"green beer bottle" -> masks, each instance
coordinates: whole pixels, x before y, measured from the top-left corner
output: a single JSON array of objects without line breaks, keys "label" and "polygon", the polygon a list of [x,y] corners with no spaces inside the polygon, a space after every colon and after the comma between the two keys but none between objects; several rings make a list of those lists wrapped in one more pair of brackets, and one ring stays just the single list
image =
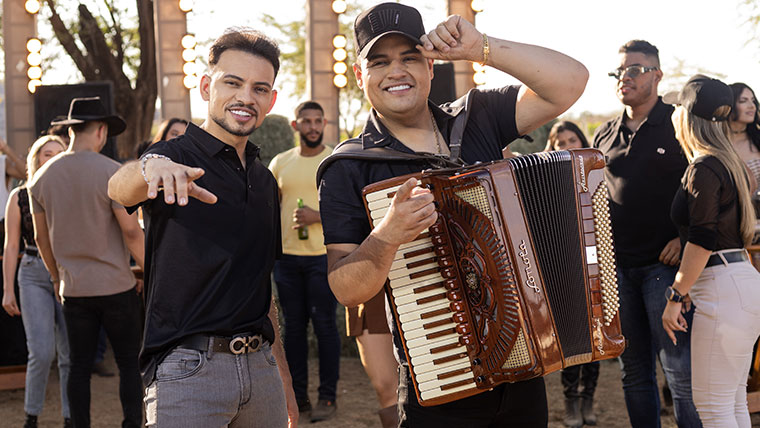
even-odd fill
[{"label": "green beer bottle", "polygon": [[[307,226],[302,226],[297,229],[298,237],[299,240],[307,240],[308,238],[308,230]],[[303,200],[299,197],[297,200],[297,207],[299,208],[303,208],[304,206]]]}]

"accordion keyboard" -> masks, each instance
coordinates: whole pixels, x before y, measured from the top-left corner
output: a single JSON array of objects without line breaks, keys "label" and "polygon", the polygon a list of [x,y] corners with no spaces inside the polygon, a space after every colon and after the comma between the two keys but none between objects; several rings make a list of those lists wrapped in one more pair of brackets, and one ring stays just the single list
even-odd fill
[{"label": "accordion keyboard", "polygon": [[[425,230],[414,241],[401,245],[396,254],[388,276],[389,286],[399,320],[418,391],[423,401],[476,387],[466,347],[460,343],[461,332],[450,307],[450,293],[445,284],[455,260],[450,255],[437,251],[429,232]],[[365,195],[374,227],[384,219],[398,186]]]}]

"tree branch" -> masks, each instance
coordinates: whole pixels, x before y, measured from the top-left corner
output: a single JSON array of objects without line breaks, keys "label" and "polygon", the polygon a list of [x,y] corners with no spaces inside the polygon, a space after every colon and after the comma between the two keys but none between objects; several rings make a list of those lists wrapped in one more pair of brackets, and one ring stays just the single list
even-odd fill
[{"label": "tree branch", "polygon": [[118,85],[125,85],[130,86],[129,80],[117,63],[105,39],[105,37],[96,20],[89,10],[85,5],[80,4],[78,8],[81,26],[79,34],[80,40],[85,47],[89,56],[97,58],[100,66],[98,76],[96,80],[111,80]]},{"label": "tree branch", "polygon": [[64,48],[86,80],[96,80],[98,77],[95,65],[89,56],[85,56],[76,44],[73,36],[64,23],[58,14],[56,9],[54,0],[45,0],[51,12],[50,22],[55,35],[59,42]]},{"label": "tree branch", "polygon": [[115,13],[115,6],[113,0],[109,4],[108,0],[104,0],[105,6],[108,11],[113,23],[114,35],[113,43],[116,51],[116,58],[117,64],[121,69],[124,64],[124,44],[121,25]]}]

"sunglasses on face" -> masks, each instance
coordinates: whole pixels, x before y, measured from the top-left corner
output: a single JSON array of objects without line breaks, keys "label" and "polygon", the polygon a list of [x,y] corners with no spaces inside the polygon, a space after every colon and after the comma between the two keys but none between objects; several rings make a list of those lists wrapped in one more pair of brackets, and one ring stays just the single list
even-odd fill
[{"label": "sunglasses on face", "polygon": [[657,70],[657,67],[652,67],[637,65],[629,66],[623,69],[619,68],[608,73],[608,76],[612,77],[620,81],[625,75],[631,78],[635,78],[640,75],[650,71]]}]

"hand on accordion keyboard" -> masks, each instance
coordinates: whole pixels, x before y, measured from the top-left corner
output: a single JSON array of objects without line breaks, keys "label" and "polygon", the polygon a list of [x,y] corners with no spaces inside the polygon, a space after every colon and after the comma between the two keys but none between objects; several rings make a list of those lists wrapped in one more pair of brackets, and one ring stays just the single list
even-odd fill
[{"label": "hand on accordion keyboard", "polygon": [[437,213],[435,209],[433,196],[430,190],[418,187],[416,178],[410,178],[397,190],[387,214],[372,233],[376,238],[390,245],[397,246],[414,240],[421,232],[435,223],[437,219]]}]

